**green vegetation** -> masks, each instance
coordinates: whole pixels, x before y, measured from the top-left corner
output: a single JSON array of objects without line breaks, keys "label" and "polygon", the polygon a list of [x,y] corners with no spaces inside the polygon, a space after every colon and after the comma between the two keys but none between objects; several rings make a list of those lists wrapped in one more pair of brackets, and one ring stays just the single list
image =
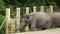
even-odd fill
[{"label": "green vegetation", "polygon": [[[6,17],[0,14],[0,27],[1,25],[5,18]],[[4,25],[0,31],[0,34],[4,34],[5,32],[5,23]]]},{"label": "green vegetation", "polygon": [[[57,6],[57,4],[60,0],[0,0],[0,27],[2,23],[5,18],[5,14],[6,10],[5,12],[6,8],[10,8],[11,10],[11,17],[14,18],[16,14],[16,9],[17,7],[21,7],[21,16],[25,13],[25,9],[26,7],[30,7],[30,12],[34,11],[33,10],[33,6],[36,6],[38,11],[39,9],[39,7],[42,6],[49,6],[50,5]],[[5,34],[5,24],[2,29],[1,31],[0,29],[0,34]]]}]

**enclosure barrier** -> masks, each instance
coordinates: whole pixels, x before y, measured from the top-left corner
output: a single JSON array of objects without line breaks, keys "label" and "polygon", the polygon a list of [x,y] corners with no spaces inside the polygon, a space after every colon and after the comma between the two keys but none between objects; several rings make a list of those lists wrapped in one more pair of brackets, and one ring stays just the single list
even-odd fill
[{"label": "enclosure barrier", "polygon": [[14,33],[16,28],[15,27],[15,19],[11,19],[11,24],[10,22],[11,26],[11,34],[13,32]]},{"label": "enclosure barrier", "polygon": [[16,11],[16,28],[17,30],[20,26],[20,8],[17,8]]},{"label": "enclosure barrier", "polygon": [[33,12],[36,12],[36,6],[33,7]]},{"label": "enclosure barrier", "polygon": [[[26,14],[29,14],[29,7],[26,7]],[[29,26],[26,26],[25,30],[26,28],[26,31],[29,31]]]},{"label": "enclosure barrier", "polygon": [[10,25],[10,20],[11,22],[10,17],[10,9],[8,7],[6,10],[6,34],[9,34],[10,31],[8,26]]},{"label": "enclosure barrier", "polygon": [[50,12],[53,13],[53,6],[50,6]]},{"label": "enclosure barrier", "polygon": [[[17,8],[16,11],[16,18],[14,19],[10,18],[10,8],[7,8],[6,11],[6,34],[12,33],[16,32],[14,31],[20,27],[20,8]],[[44,6],[40,6],[40,12],[44,12]],[[29,14],[29,7],[26,7],[26,14]],[[50,12],[53,12],[53,6],[48,7],[50,8]],[[36,6],[33,7],[33,12],[36,12]],[[26,26],[26,31],[30,30],[29,29],[28,27],[30,26]],[[10,28],[9,29],[9,27],[10,27]]]},{"label": "enclosure barrier", "polygon": [[53,6],[48,6],[50,7],[46,9],[46,12],[49,13],[53,13]]},{"label": "enclosure barrier", "polygon": [[44,12],[44,6],[40,6],[40,12]]}]

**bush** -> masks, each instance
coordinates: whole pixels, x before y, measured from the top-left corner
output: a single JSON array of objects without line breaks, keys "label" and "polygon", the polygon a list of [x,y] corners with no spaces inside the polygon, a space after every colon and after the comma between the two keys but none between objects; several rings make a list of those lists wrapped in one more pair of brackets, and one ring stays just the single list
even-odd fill
[{"label": "bush", "polygon": [[[2,16],[0,13],[0,27],[5,18],[5,16]],[[5,34],[5,23],[0,31],[0,34]]]}]

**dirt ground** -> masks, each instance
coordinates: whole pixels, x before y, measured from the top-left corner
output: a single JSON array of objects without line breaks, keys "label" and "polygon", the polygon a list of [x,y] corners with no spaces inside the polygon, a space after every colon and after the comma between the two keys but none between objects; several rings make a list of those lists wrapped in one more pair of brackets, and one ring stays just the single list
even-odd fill
[{"label": "dirt ground", "polygon": [[17,33],[11,33],[14,34],[60,34],[60,28],[55,28],[57,29],[50,29],[42,31],[31,31],[27,32]]}]

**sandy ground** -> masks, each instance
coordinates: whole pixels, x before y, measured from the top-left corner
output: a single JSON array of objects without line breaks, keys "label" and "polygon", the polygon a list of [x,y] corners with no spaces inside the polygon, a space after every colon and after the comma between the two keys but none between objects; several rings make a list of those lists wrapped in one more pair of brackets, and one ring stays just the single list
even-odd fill
[{"label": "sandy ground", "polygon": [[55,28],[57,29],[52,29],[41,31],[31,31],[27,32],[17,33],[10,33],[13,34],[60,34],[60,28]]}]

